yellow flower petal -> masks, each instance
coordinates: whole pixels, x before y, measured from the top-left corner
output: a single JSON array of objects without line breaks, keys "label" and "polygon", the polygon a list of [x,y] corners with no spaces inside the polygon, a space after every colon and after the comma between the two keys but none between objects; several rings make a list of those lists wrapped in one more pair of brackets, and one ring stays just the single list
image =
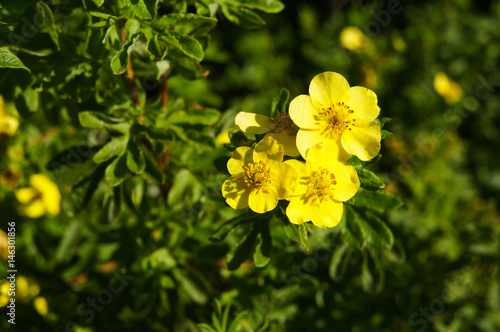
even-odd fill
[{"label": "yellow flower petal", "polygon": [[42,200],[41,199],[37,199],[23,209],[25,215],[30,218],[38,218],[42,216],[46,213],[46,209],[44,204]]},{"label": "yellow flower petal", "polygon": [[358,176],[356,170],[351,166],[347,164],[341,163],[335,163],[331,166],[336,179],[337,184],[335,185],[334,196],[335,199],[342,202],[346,201],[353,197],[360,188],[360,184]]},{"label": "yellow flower petal", "polygon": [[309,148],[306,155],[306,163],[311,166],[316,164],[316,167],[323,167],[331,170],[334,163],[345,162],[349,159],[350,155],[346,151],[333,141],[327,141],[320,143],[318,143]]},{"label": "yellow flower petal", "polygon": [[318,207],[313,209],[312,220],[313,224],[321,228],[335,227],[340,221],[342,217],[343,209],[343,203],[330,200],[324,200],[320,202]]},{"label": "yellow flower petal", "polygon": [[291,199],[291,200],[286,210],[286,214],[292,224],[301,224],[308,221],[312,220],[312,215],[314,208],[310,205],[305,203],[305,201],[300,197],[295,197]]},{"label": "yellow flower petal", "polygon": [[333,72],[325,72],[315,76],[312,80],[309,87],[309,94],[311,98],[320,102],[323,107],[327,107],[336,102],[342,102],[340,101],[348,102],[350,98],[350,86],[346,79],[340,74]]},{"label": "yellow flower petal", "polygon": [[339,38],[342,46],[350,50],[355,51],[361,50],[365,44],[365,37],[362,31],[356,27],[348,26],[343,29],[340,34]]},{"label": "yellow flower petal", "polygon": [[264,115],[252,113],[243,112],[239,112],[235,119],[236,125],[243,131],[247,133],[254,134],[264,134],[273,129],[273,121],[268,117]]},{"label": "yellow flower petal", "polygon": [[284,150],[283,146],[278,143],[275,139],[270,136],[266,135],[254,148],[253,159],[254,162],[258,162],[261,161],[267,164],[271,164],[273,162],[281,163],[283,159],[284,154]]},{"label": "yellow flower petal", "polygon": [[356,86],[351,88],[350,87],[351,98],[349,102],[350,109],[354,111],[353,116],[357,120],[364,120],[369,122],[373,122],[378,116],[380,112],[380,109],[377,104],[378,102],[376,94],[372,90],[362,87]]},{"label": "yellow flower petal", "polygon": [[295,156],[293,157],[300,155],[300,153],[297,148],[296,143],[296,135],[291,135],[286,131],[284,130],[279,133],[272,132],[268,134],[270,136],[276,140],[277,140],[279,144],[283,145],[284,150],[284,154],[290,156]]},{"label": "yellow flower petal", "polygon": [[237,147],[233,153],[233,157],[228,160],[227,166],[229,173],[233,175],[235,174],[244,173],[243,167],[249,163],[253,162],[253,150],[249,147],[243,146],[245,147]]},{"label": "yellow flower petal", "polygon": [[308,149],[312,146],[323,141],[324,141],[324,139],[319,130],[306,130],[300,129],[297,134],[297,138],[296,143],[298,149],[302,157],[305,159],[307,150]]},{"label": "yellow flower petal", "polygon": [[245,180],[245,174],[244,173],[233,175],[225,181],[222,188],[222,192],[223,196],[226,200],[227,204],[234,209],[242,209],[248,206],[248,200],[251,189],[246,185]]},{"label": "yellow flower petal", "polygon": [[20,188],[15,191],[15,195],[17,200],[21,203],[23,204],[27,204],[33,199],[37,196],[38,192],[35,189],[31,188]]},{"label": "yellow flower petal", "polygon": [[278,202],[278,197],[277,193],[273,190],[269,188],[262,188],[259,190],[255,190],[250,193],[249,200],[249,205],[252,210],[257,213],[264,213],[273,210],[277,206]]},{"label": "yellow flower petal", "polygon": [[379,153],[381,145],[380,143],[381,139],[381,131],[378,124],[375,123],[370,126],[362,128],[356,127],[352,127],[352,130],[344,132],[341,138],[342,145],[347,152],[356,156],[363,161],[367,161],[372,159]]},{"label": "yellow flower petal", "polygon": [[278,167],[270,169],[270,173],[272,181],[271,186],[275,188],[279,199],[287,199],[295,192],[295,188],[297,184],[297,173],[293,167],[282,162]]},{"label": "yellow flower petal", "polygon": [[309,96],[305,95],[299,95],[291,101],[289,108],[289,113],[290,117],[297,126],[301,128],[312,129],[319,128],[319,125],[317,121],[318,114],[320,110],[321,105],[315,105],[314,101]]},{"label": "yellow flower petal", "polygon": [[29,284],[27,279],[23,276],[19,276],[16,281],[16,286],[17,290],[16,293],[21,297],[26,297],[29,293]]},{"label": "yellow flower petal", "polygon": [[13,136],[17,130],[19,126],[19,122],[17,118],[7,115],[3,115],[1,116],[0,117],[0,134],[5,134],[9,136]]},{"label": "yellow flower petal", "polygon": [[57,215],[60,211],[60,207],[61,195],[58,187],[48,177],[43,174],[35,174],[30,177],[30,183],[41,195],[41,199],[44,205],[46,212],[52,215]]},{"label": "yellow flower petal", "polygon": [[5,306],[9,303],[10,299],[11,298],[7,295],[1,294],[0,297],[0,307],[4,307]]},{"label": "yellow flower petal", "polygon": [[45,298],[43,297],[37,297],[34,301],[34,306],[38,313],[43,316],[47,314],[48,312],[48,304]]},{"label": "yellow flower petal", "polygon": [[288,165],[294,168],[297,174],[297,182],[294,193],[291,195],[301,195],[305,193],[308,189],[309,185],[309,180],[310,176],[309,169],[305,162],[300,161],[293,159],[291,159],[284,162],[284,164]]}]

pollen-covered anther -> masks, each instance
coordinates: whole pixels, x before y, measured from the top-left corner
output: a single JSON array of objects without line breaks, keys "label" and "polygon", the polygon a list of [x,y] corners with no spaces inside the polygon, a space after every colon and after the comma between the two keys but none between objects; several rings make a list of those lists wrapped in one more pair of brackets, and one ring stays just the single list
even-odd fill
[{"label": "pollen-covered anther", "polygon": [[334,174],[323,168],[318,168],[318,171],[312,171],[310,175],[310,181],[309,188],[311,192],[315,194],[318,198],[323,199],[327,199],[328,197],[332,198],[333,194],[334,186],[337,184],[336,179]]},{"label": "pollen-covered anther", "polygon": [[245,182],[248,187],[253,186],[257,189],[267,185],[269,183],[271,183],[271,178],[269,172],[265,163],[261,161],[257,162],[249,163],[244,169],[246,177],[245,178]]},{"label": "pollen-covered anther", "polygon": [[355,119],[350,119],[350,117],[354,112],[354,110],[350,109],[348,105],[343,102],[338,102],[331,104],[331,106],[323,108],[323,114],[325,121],[326,125],[323,131],[335,135],[339,135],[346,129],[351,130],[350,126],[354,126]]}]

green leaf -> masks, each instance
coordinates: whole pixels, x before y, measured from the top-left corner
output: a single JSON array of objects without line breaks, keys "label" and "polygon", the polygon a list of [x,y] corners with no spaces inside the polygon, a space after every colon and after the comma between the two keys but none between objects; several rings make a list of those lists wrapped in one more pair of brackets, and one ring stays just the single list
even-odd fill
[{"label": "green leaf", "polygon": [[378,120],[381,128],[383,128],[385,124],[391,121],[392,121],[392,119],[387,117],[383,117],[385,118],[381,118]]},{"label": "green leaf", "polygon": [[229,21],[248,29],[257,29],[263,27],[266,23],[260,16],[251,10],[247,8],[235,6],[231,4],[227,3],[220,3],[223,14],[227,17]]},{"label": "green leaf", "polygon": [[26,70],[31,73],[31,71],[22,63],[20,59],[6,48],[1,46],[0,51],[0,68],[5,68],[22,69]]},{"label": "green leaf", "polygon": [[228,331],[226,332],[234,332],[241,331],[237,328],[239,328],[239,326],[245,318],[247,318],[248,313],[247,311],[243,311],[236,316],[230,325]]},{"label": "green leaf", "polygon": [[150,20],[153,18],[151,14],[148,9],[148,7],[145,2],[144,0],[127,0],[126,2],[129,8],[133,13],[135,17],[141,20]]},{"label": "green leaf", "polygon": [[361,229],[359,224],[356,219],[356,216],[353,209],[349,206],[344,205],[344,212],[343,217],[341,223],[342,227],[341,229],[342,233],[348,242],[352,244],[355,248],[362,249],[365,245],[365,238],[364,234]]},{"label": "green leaf", "polygon": [[105,0],[92,0],[94,4],[98,7],[101,7],[104,3]]},{"label": "green leaf", "polygon": [[51,159],[46,165],[46,169],[50,171],[56,170],[64,166],[75,167],[82,163],[86,160],[98,150],[102,147],[94,147],[83,145],[78,146],[72,146],[64,150]]},{"label": "green leaf", "polygon": [[127,135],[130,130],[130,124],[126,122],[123,122],[123,119],[113,118],[98,112],[87,111],[78,113],[79,119],[82,126],[88,128],[105,128],[119,132]]},{"label": "green leaf", "polygon": [[382,155],[380,154],[379,154],[371,160],[367,161],[363,161],[361,160],[357,157],[353,155],[348,159],[347,163],[357,168],[362,168],[374,165],[375,164],[381,159]]},{"label": "green leaf", "polygon": [[42,1],[37,1],[37,13],[40,14],[41,19],[43,22],[43,26],[48,32],[51,38],[59,51],[60,49],[58,31],[56,26],[54,17],[52,11],[48,5]]},{"label": "green leaf", "polygon": [[94,155],[93,160],[96,163],[101,163],[115,156],[119,155],[119,156],[123,155],[126,151],[127,145],[129,138],[126,136],[120,136],[113,139],[105,145]]},{"label": "green leaf", "polygon": [[363,259],[361,275],[361,281],[363,289],[367,292],[372,293],[378,293],[382,289],[385,277],[384,272],[381,267],[377,257],[373,256],[371,260],[369,254],[365,251],[363,251]]},{"label": "green leaf", "polygon": [[127,166],[132,173],[141,174],[145,169],[146,163],[143,152],[138,145],[134,140],[130,140],[128,144],[127,155]]},{"label": "green leaf", "polygon": [[181,110],[173,113],[168,119],[169,122],[177,124],[181,123],[185,123],[193,125],[205,125],[210,126],[215,124],[219,120],[220,116],[220,112],[215,109],[208,109],[194,110],[189,110],[185,111]]},{"label": "green leaf", "polygon": [[165,182],[165,175],[155,159],[154,158],[151,152],[146,150],[144,154],[146,163],[145,172],[146,173],[151,176],[153,180],[157,182],[161,185]]},{"label": "green leaf", "polygon": [[359,224],[362,231],[367,241],[374,246],[386,249],[389,249],[393,246],[394,240],[393,234],[389,228],[385,223],[372,213],[367,212],[363,211],[356,211],[356,220]]},{"label": "green leaf", "polygon": [[285,88],[282,88],[273,98],[273,99],[271,107],[271,116],[273,116],[278,112],[283,113],[287,113],[286,111],[286,107],[290,94],[289,90]]},{"label": "green leaf", "polygon": [[198,329],[202,332],[216,332],[218,331],[214,329],[207,324],[203,323],[199,323],[201,324],[197,324]]},{"label": "green leaf", "polygon": [[257,237],[260,231],[260,223],[254,223],[252,230],[244,239],[240,244],[238,244],[234,252],[230,252],[227,259],[228,261],[227,265],[229,270],[235,270],[252,255],[256,244]]},{"label": "green leaf", "polygon": [[246,215],[240,215],[223,223],[210,237],[209,240],[213,242],[219,242],[225,239],[229,233],[230,233],[241,226],[250,222],[254,220],[252,219],[246,219]]},{"label": "green leaf", "polygon": [[195,179],[191,173],[188,169],[181,169],[176,175],[169,193],[167,201],[169,205],[172,205],[179,202],[184,198],[184,194],[189,187],[191,186]]},{"label": "green leaf", "polygon": [[127,172],[126,158],[124,154],[121,157],[115,158],[111,164],[106,168],[105,173],[105,182],[112,186],[117,186],[122,183]]},{"label": "green leaf", "polygon": [[202,46],[199,41],[187,35],[179,33],[175,31],[166,31],[164,37],[168,43],[177,48],[181,50],[184,54],[193,59],[199,62],[202,61],[205,55]]},{"label": "green leaf", "polygon": [[175,25],[176,29],[181,28],[181,31],[186,34],[202,35],[207,33],[215,27],[218,21],[215,18],[203,16],[191,13],[172,13],[174,14],[169,14],[162,17],[160,22],[153,24],[153,27],[161,32],[163,32],[168,28]]},{"label": "green leaf", "polygon": [[297,226],[296,227],[298,234],[300,240],[303,245],[306,249],[308,251],[310,251],[310,246],[308,238],[307,228],[305,223],[304,223]]},{"label": "green leaf", "polygon": [[124,73],[127,69],[129,61],[130,53],[137,38],[137,37],[131,39],[123,43],[121,48],[115,55],[111,61],[110,65],[112,70],[115,75],[120,75]]},{"label": "green leaf", "polygon": [[332,257],[329,267],[329,274],[333,281],[337,281],[341,279],[345,273],[351,256],[351,251],[348,244],[344,243],[344,244],[336,249]]},{"label": "green leaf", "polygon": [[382,212],[389,210],[396,209],[402,205],[402,201],[397,197],[390,194],[385,193],[381,192],[376,192],[364,190],[359,190],[354,197],[354,205],[356,206],[365,207],[374,210]]},{"label": "green leaf", "polygon": [[381,139],[385,139],[393,136],[394,134],[386,130],[381,130]]},{"label": "green leaf", "polygon": [[281,1],[275,0],[241,0],[240,2],[242,6],[252,9],[255,9],[263,11],[267,13],[278,13],[282,11],[285,7],[283,3]]},{"label": "green leaf", "polygon": [[369,190],[375,191],[381,189],[385,187],[385,185],[382,180],[381,180],[372,172],[365,169],[357,168],[356,169],[358,175],[361,187],[366,189]]},{"label": "green leaf", "polygon": [[155,37],[149,40],[147,45],[147,49],[148,51],[152,56],[152,60],[157,61],[162,60],[166,55],[168,50],[167,46],[164,42],[157,40],[156,35]]},{"label": "green leaf", "polygon": [[261,231],[258,243],[255,250],[253,257],[255,266],[258,267],[263,267],[269,263],[271,255],[272,247],[272,241],[269,228],[269,221],[262,222]]}]

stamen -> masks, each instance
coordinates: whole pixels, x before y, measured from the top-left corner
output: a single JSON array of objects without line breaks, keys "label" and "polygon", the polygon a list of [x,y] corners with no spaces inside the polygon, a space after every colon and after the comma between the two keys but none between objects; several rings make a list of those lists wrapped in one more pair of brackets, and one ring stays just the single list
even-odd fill
[{"label": "stamen", "polygon": [[257,189],[265,186],[269,183],[271,183],[271,179],[267,167],[265,163],[261,161],[257,162],[251,163],[244,167],[246,177],[245,178],[245,182],[248,187],[253,186]]}]

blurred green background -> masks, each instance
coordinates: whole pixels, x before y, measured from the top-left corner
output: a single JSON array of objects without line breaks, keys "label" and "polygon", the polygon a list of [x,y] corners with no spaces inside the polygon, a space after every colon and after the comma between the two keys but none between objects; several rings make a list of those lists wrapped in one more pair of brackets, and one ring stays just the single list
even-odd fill
[{"label": "blurred green background", "polygon": [[[124,203],[110,224],[102,206],[105,188],[100,187],[87,207],[75,213],[84,191],[65,189],[66,183],[58,183],[64,196],[60,215],[33,221],[18,215],[12,190],[47,163],[71,141],[74,145],[88,137],[87,132],[76,133],[68,118],[52,119],[41,111],[23,123],[15,137],[3,142],[0,206],[4,231],[6,221],[17,221],[17,265],[26,283],[17,302],[17,322],[14,328],[2,316],[1,330],[63,331],[74,324],[81,331],[204,331],[195,325],[203,322],[213,326],[210,316],[218,314],[216,300],[230,305],[229,321],[246,312],[239,329],[247,331],[500,331],[500,220],[499,215],[500,165],[500,1],[445,0],[437,1],[290,1],[281,13],[261,15],[268,25],[251,30],[236,26],[220,14],[202,65],[210,72],[205,79],[191,81],[174,73],[168,80],[170,104],[182,99],[187,105],[204,105],[224,112],[209,134],[223,142],[228,129],[234,129],[234,117],[239,111],[267,113],[274,95],[283,87],[289,88],[292,97],[306,93],[311,78],[322,71],[335,71],[346,77],[350,84],[368,87],[377,93],[382,116],[393,118],[385,127],[396,135],[382,142],[382,161],[371,169],[385,179],[385,191],[402,196],[405,206],[385,216],[396,240],[393,249],[376,251],[373,288],[362,286],[362,263],[368,254],[342,245],[338,228],[325,230],[309,227],[312,250],[308,251],[287,237],[279,221],[271,229],[274,248],[271,263],[261,269],[245,263],[236,272],[226,270],[225,255],[246,233],[242,227],[219,244],[207,240],[217,226],[237,214],[224,204],[219,187],[226,177],[211,165],[214,158],[223,154],[220,144],[209,148],[173,143],[170,148],[174,159],[170,167],[178,171],[183,164],[195,175],[179,190],[180,199],[158,199],[148,206],[135,202]],[[93,319],[79,305],[108,287],[117,273],[133,277]],[[159,188],[132,178],[124,184],[124,197],[146,192],[157,198]],[[8,90],[9,81],[4,77],[1,88]],[[146,97],[155,98],[159,92],[152,89]],[[207,166],[193,155],[208,159]],[[126,205],[138,206],[138,214]],[[3,260],[0,274],[7,269]],[[340,269],[341,278],[331,270]]]}]

